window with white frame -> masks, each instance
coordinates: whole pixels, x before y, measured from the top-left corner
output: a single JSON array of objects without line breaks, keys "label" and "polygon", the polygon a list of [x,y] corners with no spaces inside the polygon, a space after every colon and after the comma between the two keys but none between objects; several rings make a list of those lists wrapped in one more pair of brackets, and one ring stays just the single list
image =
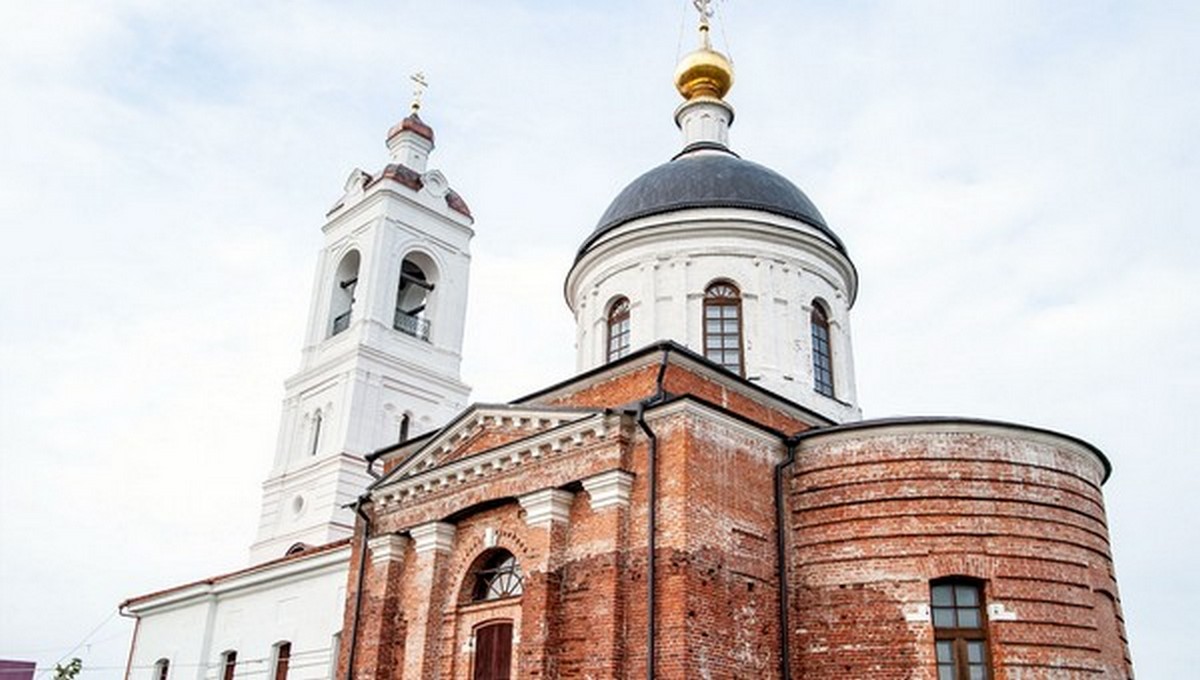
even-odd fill
[{"label": "window with white frame", "polygon": [[619,297],[610,305],[607,316],[607,361],[611,362],[627,355],[630,349],[630,303],[627,297]]}]

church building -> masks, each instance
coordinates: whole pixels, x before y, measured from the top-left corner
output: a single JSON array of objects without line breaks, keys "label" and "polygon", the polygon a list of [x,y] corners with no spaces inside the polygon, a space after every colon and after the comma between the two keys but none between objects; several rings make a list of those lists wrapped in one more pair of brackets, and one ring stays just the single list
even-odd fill
[{"label": "church building", "polygon": [[278,444],[248,569],[127,600],[121,608],[139,620],[126,677],[131,680],[274,678],[505,680],[512,678],[757,678],[966,680],[1133,678],[1112,562],[1101,487],[1112,469],[1102,452],[1076,437],[1018,424],[958,417],[863,420],[856,396],[850,317],[859,276],[846,246],[804,192],[782,175],[738,155],[731,144],[733,66],[710,43],[702,12],[699,48],[683,58],[674,77],[682,102],[673,114],[683,137],[678,155],[630,182],[582,239],[563,288],[576,324],[577,374],[506,404],[470,403],[460,375],[472,213],[441,172],[427,167],[435,135],[416,110],[387,134],[392,162],[377,172],[354,171],[327,216],[300,371],[287,382]]}]

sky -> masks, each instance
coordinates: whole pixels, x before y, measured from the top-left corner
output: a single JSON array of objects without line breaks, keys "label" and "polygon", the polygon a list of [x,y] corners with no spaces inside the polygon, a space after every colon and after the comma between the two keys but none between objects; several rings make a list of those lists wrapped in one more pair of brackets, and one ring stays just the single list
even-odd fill
[{"label": "sky", "polygon": [[[0,434],[0,656],[48,664],[81,655],[87,678],[121,677],[133,626],[115,610],[126,597],[244,566],[274,448],[284,379],[296,371],[324,214],[354,167],[377,172],[388,160],[383,136],[409,110],[411,72],[424,71],[430,83],[422,113],[439,140],[431,161],[469,203],[476,218],[463,376],[477,401],[506,401],[573,374],[573,320],[562,298],[562,280],[578,246],[621,187],[679,150],[671,74],[695,38],[687,0],[411,2],[50,0],[0,3]],[[1200,214],[1200,3],[1079,1],[729,2],[718,2],[714,38],[735,62],[733,147],[744,156],[778,170],[804,189],[848,247],[862,281],[852,318],[859,397],[866,416],[965,415],[1022,422],[1079,435],[1105,451],[1115,469],[1105,488],[1115,562],[1138,678],[1181,678],[1194,673],[1200,527],[1195,442],[1200,439],[1200,243],[1193,217]]]}]

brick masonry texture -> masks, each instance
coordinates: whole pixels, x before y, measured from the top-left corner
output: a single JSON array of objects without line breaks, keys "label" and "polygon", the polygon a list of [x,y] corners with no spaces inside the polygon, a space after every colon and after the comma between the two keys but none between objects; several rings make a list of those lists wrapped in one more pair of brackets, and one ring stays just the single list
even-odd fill
[{"label": "brick masonry texture", "polygon": [[1100,489],[1104,468],[1094,455],[1072,441],[1009,427],[963,423],[902,425],[810,437],[802,446],[788,482],[788,548],[794,666],[800,677],[935,678],[933,632],[927,612],[931,579],[966,576],[982,582],[985,603],[1010,613],[985,624],[996,678],[1126,678],[1132,675],[1114,577]]},{"label": "brick masonry texture", "polygon": [[[1131,678],[1099,487],[1105,470],[1091,451],[1073,440],[1014,427],[949,422],[810,430],[783,478],[790,659],[793,678],[934,679],[933,630],[928,613],[931,580],[954,575],[980,579],[987,603],[1004,609],[986,628],[996,678]],[[658,357],[650,362],[624,362],[513,406],[512,417],[486,420],[411,479],[414,485],[446,464],[486,460],[495,446],[513,447],[546,435],[552,427],[521,416],[520,407],[608,408],[604,426],[538,448],[538,456],[497,466],[405,496],[393,492],[405,480],[389,478],[371,493],[369,537],[400,536],[403,547],[389,559],[369,553],[356,597],[364,526],[358,526],[348,586],[345,632],[359,620],[352,678],[473,678],[474,630],[486,622],[512,621],[514,678],[643,678],[647,662],[649,441],[637,425],[631,407],[657,393]],[[783,435],[809,431],[820,419],[720,372],[672,359],[662,376],[669,399],[646,410],[646,420],[657,436],[656,676],[663,678],[780,678],[780,658],[774,470],[787,454]],[[492,544],[516,555],[525,578],[521,596],[488,602],[471,602],[473,572]],[[627,502],[594,509],[584,481],[612,470],[632,475]],[[529,494],[550,488],[568,491],[565,511],[530,525]],[[453,526],[453,540],[418,552],[411,530],[434,521]],[[338,663],[345,678],[352,636],[344,634]]]}]

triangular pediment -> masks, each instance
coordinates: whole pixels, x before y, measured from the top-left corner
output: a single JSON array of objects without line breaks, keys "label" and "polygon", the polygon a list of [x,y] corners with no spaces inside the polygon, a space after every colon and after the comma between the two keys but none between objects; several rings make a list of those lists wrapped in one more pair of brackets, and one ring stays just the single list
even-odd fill
[{"label": "triangular pediment", "polygon": [[387,475],[387,482],[399,480],[493,449],[595,416],[602,409],[476,404],[467,409]]}]

